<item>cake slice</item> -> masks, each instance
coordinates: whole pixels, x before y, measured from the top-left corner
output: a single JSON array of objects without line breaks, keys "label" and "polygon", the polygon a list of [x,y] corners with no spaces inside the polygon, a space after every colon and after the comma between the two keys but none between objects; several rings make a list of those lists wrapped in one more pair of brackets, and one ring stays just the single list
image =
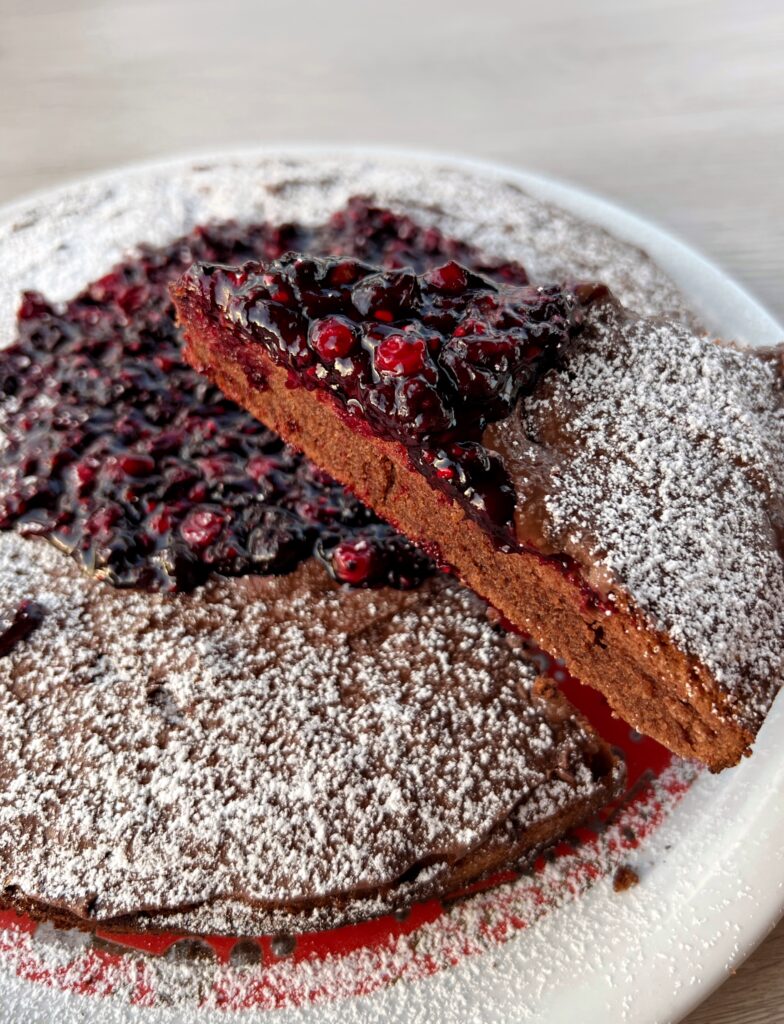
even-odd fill
[{"label": "cake slice", "polygon": [[317,259],[290,254],[277,261],[234,267],[195,265],[172,289],[189,361],[229,395],[299,448],[489,601],[518,628],[561,657],[579,678],[601,690],[617,713],[676,752],[722,770],[747,753],[780,685],[784,642],[784,570],[781,553],[783,428],[779,355],[723,347],[675,322],[641,319],[619,306],[602,287],[551,288],[501,286],[452,261],[418,276],[410,270],[383,271],[352,259]]}]

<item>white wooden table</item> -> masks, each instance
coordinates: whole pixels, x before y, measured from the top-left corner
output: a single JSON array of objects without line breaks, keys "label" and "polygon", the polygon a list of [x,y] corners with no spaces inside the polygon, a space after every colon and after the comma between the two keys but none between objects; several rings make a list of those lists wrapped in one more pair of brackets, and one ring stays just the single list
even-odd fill
[{"label": "white wooden table", "polygon": [[[784,183],[784,3],[780,0],[497,0],[481,4],[464,0],[278,0],[0,0],[0,202],[84,173],[151,156],[260,142],[321,141],[410,145],[495,159],[572,180],[652,217],[713,257],[784,319]],[[769,1024],[784,1021],[784,924],[722,989],[688,1019],[690,1024]]]}]

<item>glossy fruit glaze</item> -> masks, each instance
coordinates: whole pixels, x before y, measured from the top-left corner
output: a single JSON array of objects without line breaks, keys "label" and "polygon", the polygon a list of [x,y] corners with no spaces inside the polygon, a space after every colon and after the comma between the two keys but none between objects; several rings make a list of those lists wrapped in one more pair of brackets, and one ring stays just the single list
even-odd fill
[{"label": "glossy fruit glaze", "polygon": [[369,425],[375,435],[405,444],[409,458],[434,484],[455,498],[502,543],[514,544],[513,521],[516,495],[500,458],[481,442],[486,425],[509,416],[521,395],[532,390],[540,376],[553,366],[579,324],[584,307],[572,288],[501,284],[452,259],[420,273],[409,267],[389,271],[352,258],[318,258],[291,252],[281,259],[234,266],[196,264],[179,287],[197,291],[203,311],[218,319],[231,336],[231,358],[243,357],[233,340],[259,342],[274,361],[289,371],[291,385],[330,392],[339,402],[338,410]]},{"label": "glossy fruit glaze", "polygon": [[[86,571],[114,585],[158,589],[191,589],[213,574],[284,573],[315,553],[337,579],[352,585],[412,586],[433,568],[425,557],[348,493],[232,402],[184,363],[167,287],[197,260],[237,265],[251,259],[274,260],[293,250],[358,258],[392,269],[404,264],[421,271],[456,257],[469,264],[478,259],[468,246],[356,198],[321,227],[222,224],[202,227],[162,248],[144,247],[68,302],[57,306],[38,293],[25,293],[20,306],[17,342],[0,356],[0,427],[7,441],[0,455],[0,527],[47,538],[79,561]],[[504,280],[525,282],[523,269],[507,263],[494,268],[476,263]]]}]

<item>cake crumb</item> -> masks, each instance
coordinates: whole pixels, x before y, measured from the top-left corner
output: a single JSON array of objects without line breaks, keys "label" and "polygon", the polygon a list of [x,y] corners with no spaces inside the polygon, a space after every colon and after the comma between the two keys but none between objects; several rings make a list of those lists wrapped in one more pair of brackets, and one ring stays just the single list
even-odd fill
[{"label": "cake crumb", "polygon": [[615,872],[613,879],[613,890],[617,893],[624,892],[638,884],[640,880],[636,871],[628,865],[620,865]]}]

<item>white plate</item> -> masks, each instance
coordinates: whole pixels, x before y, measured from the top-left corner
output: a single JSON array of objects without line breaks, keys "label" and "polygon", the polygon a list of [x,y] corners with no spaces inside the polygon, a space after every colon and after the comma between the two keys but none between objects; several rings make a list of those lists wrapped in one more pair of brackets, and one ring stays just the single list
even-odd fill
[{"label": "white plate", "polygon": [[[435,1024],[458,1021],[622,1022],[657,1024],[677,1021],[720,984],[778,921],[784,900],[784,711],[779,700],[760,734],[751,759],[715,778],[702,773],[633,857],[643,882],[619,898],[605,877],[517,933],[430,976],[378,987],[373,994],[264,1013],[238,1014],[239,1019],[426,1021]],[[9,338],[18,288],[35,286],[60,299],[107,269],[127,247],[140,240],[163,241],[208,216],[257,216],[275,201],[260,191],[271,163],[300,164],[312,172],[327,166],[356,167],[358,173],[449,175],[493,194],[509,183],[607,229],[614,235],[645,249],[676,283],[704,322],[719,335],[767,345],[784,339],[784,330],[746,293],[702,257],[648,223],[578,189],[512,170],[470,161],[381,150],[288,149],[194,158],[126,170],[44,194],[0,211],[0,340]],[[100,1003],[28,980],[31,972],[7,967],[0,941],[1,1021],[92,1020],[186,1021],[227,1020],[227,1013],[174,1006],[152,1010],[113,998]],[[317,984],[319,967],[311,967],[311,983]]]}]

